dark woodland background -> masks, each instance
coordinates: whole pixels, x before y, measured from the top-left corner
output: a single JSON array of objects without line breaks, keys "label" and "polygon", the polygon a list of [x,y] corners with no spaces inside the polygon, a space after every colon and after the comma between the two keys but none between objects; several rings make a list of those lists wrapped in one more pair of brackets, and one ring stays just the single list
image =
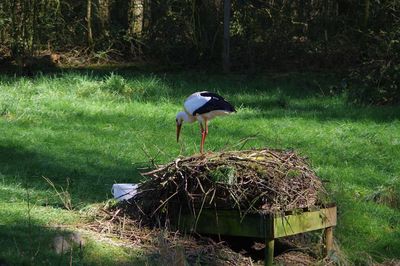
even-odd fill
[{"label": "dark woodland background", "polygon": [[[391,104],[400,102],[399,76],[400,28],[400,2],[395,0],[243,0],[118,0],[1,0],[0,5],[0,68],[6,69],[12,66],[28,67],[40,65],[39,56],[46,56],[52,61],[69,65],[74,64],[146,61],[172,67],[196,67],[206,69],[222,69],[224,62],[222,55],[224,48],[224,14],[225,6],[230,6],[229,29],[230,40],[228,70],[254,73],[267,70],[280,71],[335,71],[347,74],[343,86],[352,102],[368,104]],[[356,89],[347,89],[352,84],[357,84]]]}]

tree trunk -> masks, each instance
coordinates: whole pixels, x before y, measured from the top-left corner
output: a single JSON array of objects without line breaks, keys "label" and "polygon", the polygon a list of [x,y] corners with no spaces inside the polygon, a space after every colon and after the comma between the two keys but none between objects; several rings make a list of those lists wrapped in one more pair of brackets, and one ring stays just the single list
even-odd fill
[{"label": "tree trunk", "polygon": [[101,32],[103,36],[108,36],[109,32],[109,21],[110,15],[109,4],[110,6],[109,0],[98,0],[98,12],[100,23],[101,28]]},{"label": "tree trunk", "polygon": [[364,12],[363,21],[362,25],[364,29],[366,29],[368,25],[369,16],[370,12],[370,0],[364,0]]},{"label": "tree trunk", "polygon": [[131,33],[137,36],[141,36],[143,28],[144,8],[144,1],[142,0],[132,0],[131,3],[131,14],[130,29]]},{"label": "tree trunk", "polygon": [[223,34],[223,56],[222,54],[223,60],[223,71],[227,74],[230,70],[230,20],[231,4],[231,0],[224,0],[224,21],[223,25],[224,29]]},{"label": "tree trunk", "polygon": [[143,0],[143,26],[142,30],[146,31],[146,30],[150,28],[152,14],[151,16],[152,9],[151,11],[151,0]]},{"label": "tree trunk", "polygon": [[38,10],[39,2],[37,1],[33,1],[33,10],[32,19],[31,24],[32,22],[31,35],[31,41],[30,54],[33,55],[36,49],[37,41],[37,30],[39,22],[38,19]]},{"label": "tree trunk", "polygon": [[11,55],[14,59],[15,58],[20,55],[20,44],[18,39],[19,35],[19,23],[18,25],[17,20],[18,15],[17,13],[19,9],[18,6],[17,0],[13,0],[12,2],[11,9],[11,26],[13,30],[11,32],[12,37],[11,48]]},{"label": "tree trunk", "polygon": [[92,0],[87,0],[87,11],[86,15],[87,29],[87,43],[90,50],[91,52],[93,49],[93,43],[92,26]]}]

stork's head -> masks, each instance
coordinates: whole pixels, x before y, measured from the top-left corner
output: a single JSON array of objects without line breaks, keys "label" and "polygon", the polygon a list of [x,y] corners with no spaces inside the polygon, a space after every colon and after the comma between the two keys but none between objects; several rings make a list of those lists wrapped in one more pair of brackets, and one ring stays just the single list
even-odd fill
[{"label": "stork's head", "polygon": [[176,116],[177,135],[177,141],[179,141],[179,137],[181,128],[184,121],[190,123],[192,123],[197,120],[196,119],[194,116],[189,115],[185,112],[179,112]]}]

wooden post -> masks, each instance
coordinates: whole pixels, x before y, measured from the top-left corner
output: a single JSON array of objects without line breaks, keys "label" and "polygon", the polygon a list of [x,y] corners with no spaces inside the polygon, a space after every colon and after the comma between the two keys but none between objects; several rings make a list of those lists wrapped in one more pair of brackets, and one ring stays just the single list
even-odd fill
[{"label": "wooden post", "polygon": [[266,239],[265,253],[265,257],[264,264],[266,266],[271,266],[273,265],[274,251],[274,239]]},{"label": "wooden post", "polygon": [[224,13],[223,34],[223,51],[222,55],[223,63],[223,71],[227,74],[230,70],[230,20],[231,4],[231,0],[224,0]]},{"label": "wooden post", "polygon": [[328,227],[324,229],[325,236],[326,254],[326,255],[330,254],[328,253],[333,250],[333,227]]}]

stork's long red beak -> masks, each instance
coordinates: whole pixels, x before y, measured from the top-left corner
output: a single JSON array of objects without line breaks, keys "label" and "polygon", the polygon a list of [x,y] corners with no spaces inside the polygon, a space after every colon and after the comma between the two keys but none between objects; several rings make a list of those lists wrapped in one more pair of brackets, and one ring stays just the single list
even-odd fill
[{"label": "stork's long red beak", "polygon": [[177,124],[176,132],[177,136],[177,142],[179,142],[179,138],[182,124]]}]

